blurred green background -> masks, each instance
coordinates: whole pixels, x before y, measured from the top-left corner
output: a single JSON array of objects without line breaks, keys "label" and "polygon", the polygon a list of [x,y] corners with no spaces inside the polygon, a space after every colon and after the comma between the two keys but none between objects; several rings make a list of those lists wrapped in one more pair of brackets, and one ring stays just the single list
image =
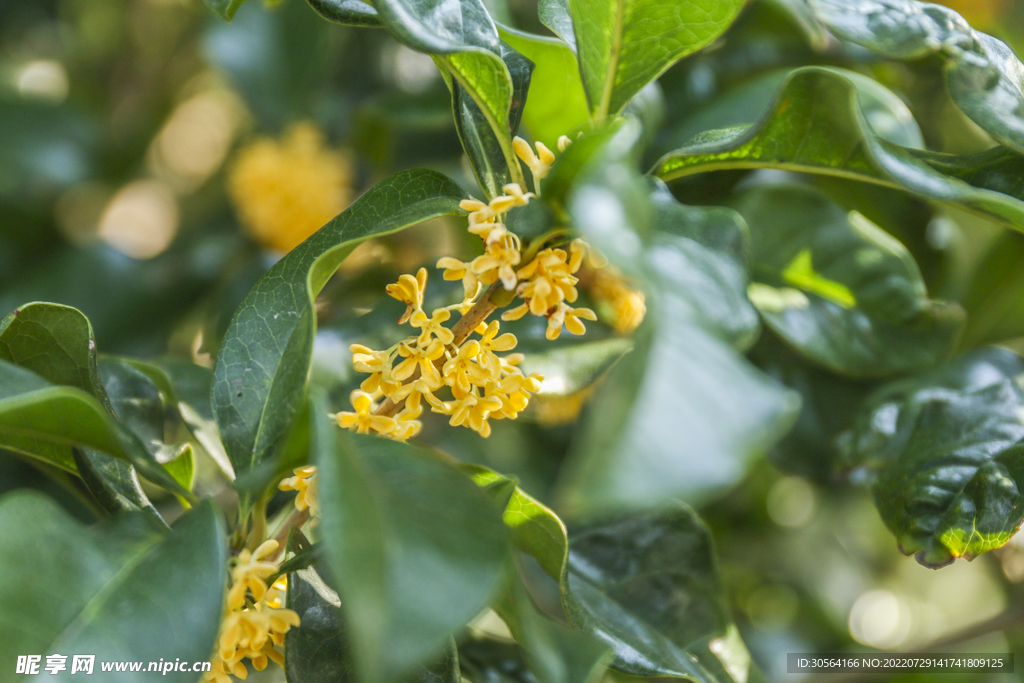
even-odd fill
[{"label": "blurred green background", "polygon": [[[254,282],[278,256],[329,219],[369,185],[394,171],[419,166],[434,168],[472,186],[452,120],[448,93],[431,60],[392,41],[383,31],[339,27],[320,19],[304,0],[286,0],[269,6],[250,0],[227,25],[193,0],[0,0],[0,310],[43,299],[78,307],[92,320],[101,352],[143,356],[172,355],[210,366],[230,314]],[[1024,579],[1024,537],[978,559],[932,572],[900,554],[864,489],[830,481],[800,463],[800,443],[790,440],[775,458],[755,464],[741,486],[701,510],[715,532],[735,616],[758,661],[775,681],[812,680],[784,673],[785,653],[871,648],[908,650],[956,636],[956,652],[1024,651]],[[814,63],[850,63],[815,44],[785,10],[784,0],[751,3],[724,41],[676,66],[661,79],[666,111],[657,149],[686,138],[701,122],[695,112],[727,90],[774,69]],[[395,313],[380,297],[384,283],[442,254],[469,253],[464,228],[441,223],[363,245],[322,297],[315,373],[341,397],[352,379],[346,345]],[[571,427],[557,424],[578,409],[577,402],[542,404],[529,422],[499,423],[487,444],[466,430],[434,436],[455,453],[521,477],[526,489],[543,498],[558,471]],[[907,220],[889,228],[912,249],[936,296],[962,297],[964,277],[999,231],[958,215],[918,230],[915,202],[886,194],[881,200],[906,204]],[[946,126],[957,113],[924,79],[906,91],[931,149],[966,152],[985,146],[966,125]],[[949,0],[975,27],[998,35],[1024,54],[1024,3],[1020,0]],[[0,491],[25,485],[46,489],[84,517],[74,498],[32,467],[0,452]],[[542,32],[533,0],[492,1],[495,18],[526,30]],[[684,188],[686,201],[715,203],[715,184],[695,182]],[[1017,680],[1021,675],[969,677],[929,674],[887,680]],[[873,73],[891,85],[914,74],[879,64]],[[754,352],[771,359],[770,339]],[[962,631],[1001,616],[976,633]]]}]

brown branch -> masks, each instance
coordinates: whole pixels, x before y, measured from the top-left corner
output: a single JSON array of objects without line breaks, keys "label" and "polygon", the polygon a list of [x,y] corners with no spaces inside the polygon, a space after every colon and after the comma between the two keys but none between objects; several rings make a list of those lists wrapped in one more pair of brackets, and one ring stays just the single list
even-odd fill
[{"label": "brown branch", "polygon": [[[478,302],[473,305],[461,319],[452,326],[453,340],[448,346],[449,350],[456,349],[464,342],[480,323],[486,320],[498,307],[494,300],[496,294],[504,290],[500,279],[489,287]],[[405,399],[395,402],[388,398],[376,409],[375,414],[391,417],[400,412],[405,403]],[[421,375],[418,366],[406,382],[413,382]],[[441,367],[447,359],[443,356],[434,362],[435,367]]]}]

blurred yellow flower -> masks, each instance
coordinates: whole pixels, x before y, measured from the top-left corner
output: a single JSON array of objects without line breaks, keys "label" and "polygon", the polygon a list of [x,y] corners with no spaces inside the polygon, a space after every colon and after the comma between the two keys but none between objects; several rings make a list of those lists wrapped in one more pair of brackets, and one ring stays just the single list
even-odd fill
[{"label": "blurred yellow flower", "polygon": [[263,246],[282,252],[290,251],[345,208],[352,199],[352,165],[346,153],[326,147],[322,133],[310,122],[293,125],[280,140],[260,138],[239,150],[229,171],[227,188],[244,228]]}]

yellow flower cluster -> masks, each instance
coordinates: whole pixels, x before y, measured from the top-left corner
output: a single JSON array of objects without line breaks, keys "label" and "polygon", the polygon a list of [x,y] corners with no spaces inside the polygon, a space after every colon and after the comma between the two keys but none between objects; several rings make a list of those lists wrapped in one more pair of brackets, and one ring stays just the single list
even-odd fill
[{"label": "yellow flower cluster", "polygon": [[[496,353],[513,350],[517,342],[513,334],[499,334],[499,322],[481,323],[473,331],[480,339],[465,339],[456,347],[453,331],[444,325],[454,309],[465,313],[472,304],[471,298],[458,304],[433,310],[429,316],[422,307],[428,272],[422,267],[416,276],[404,275],[386,291],[407,305],[401,320],[420,331],[385,351],[375,351],[359,344],[351,345],[355,370],[370,375],[352,395],[353,412],[339,412],[336,418],[342,427],[361,433],[376,433],[403,441],[417,434],[423,425],[419,420],[426,402],[432,411],[449,416],[451,425],[465,425],[486,436],[491,433],[489,419],[515,418],[527,405],[530,394],[539,388],[540,376],[526,376],[515,366],[523,359],[519,353],[500,358]],[[404,402],[402,409],[394,416],[377,414],[378,400],[389,398],[393,403]],[[447,388],[453,400],[443,400],[434,393]]]},{"label": "yellow flower cluster", "polygon": [[292,126],[281,140],[261,138],[245,147],[239,152],[229,172],[227,188],[243,226],[256,240],[266,247],[283,252],[291,250],[345,208],[351,201],[352,166],[346,154],[326,148],[322,134],[312,123],[304,122]]},{"label": "yellow flower cluster", "polygon": [[311,520],[311,527],[317,523],[320,515],[319,502],[317,494],[318,490],[317,467],[308,465],[293,469],[293,476],[282,480],[279,485],[279,489],[285,491],[293,490],[298,492],[294,502],[297,510],[301,512],[308,509]]},{"label": "yellow flower cluster", "polygon": [[611,266],[589,271],[589,293],[606,307],[601,309],[610,320],[612,327],[620,333],[630,333],[642,323],[646,313],[645,294],[641,291],[630,287],[619,270]]},{"label": "yellow flower cluster", "polygon": [[232,584],[226,597],[224,613],[213,658],[211,671],[204,673],[201,683],[230,683],[232,675],[243,680],[247,678],[248,672],[243,660],[249,658],[254,668],[260,671],[266,668],[270,660],[283,665],[283,653],[276,648],[283,646],[285,635],[292,626],[298,626],[300,622],[296,612],[282,608],[283,602],[281,591],[285,589],[283,577],[271,587],[267,586],[266,579],[279,570],[277,565],[264,559],[279,548],[276,540],[267,540],[254,551],[243,550],[235,560],[232,569]]},{"label": "yellow flower cluster", "polygon": [[[531,395],[540,389],[541,376],[526,376],[518,367],[522,354],[498,357],[497,353],[513,350],[518,342],[513,334],[500,334],[500,322],[481,322],[460,340],[446,324],[455,310],[465,316],[474,306],[483,288],[497,284],[524,300],[522,304],[504,313],[502,320],[517,320],[527,313],[548,318],[546,338],[557,339],[563,328],[577,335],[585,334],[584,320],[597,320],[592,309],[571,307],[578,297],[576,274],[586,256],[596,268],[603,262],[583,240],[575,239],[567,249],[551,247],[524,256],[520,238],[506,228],[505,217],[512,208],[526,206],[535,195],[514,182],[503,187],[505,193],[486,202],[464,199],[459,206],[468,213],[468,231],[482,239],[485,252],[467,263],[448,256],[436,262],[445,280],[462,280],[464,293],[463,302],[426,312],[423,307],[428,272],[422,268],[415,275],[405,274],[386,291],[407,306],[399,322],[409,324],[420,332],[381,352],[355,343],[351,348],[355,370],[370,375],[351,396],[353,410],[337,413],[339,426],[361,433],[373,433],[404,441],[416,435],[422,427],[420,420],[425,402],[433,412],[448,415],[453,426],[466,426],[486,437],[491,433],[490,419],[514,419],[528,405]],[[531,172],[538,192],[556,157],[542,142],[531,148],[526,141],[516,137],[512,143],[518,156]],[[571,142],[564,135],[557,144],[563,152]],[[451,393],[450,400],[435,395],[442,389]]]}]

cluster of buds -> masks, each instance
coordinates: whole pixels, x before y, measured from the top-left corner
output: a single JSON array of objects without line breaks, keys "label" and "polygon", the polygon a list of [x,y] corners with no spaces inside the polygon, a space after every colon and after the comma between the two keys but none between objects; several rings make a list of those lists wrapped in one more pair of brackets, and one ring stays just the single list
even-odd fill
[{"label": "cluster of buds", "polygon": [[283,666],[283,653],[278,648],[283,647],[285,635],[290,628],[300,624],[298,613],[283,607],[282,591],[286,588],[283,577],[268,588],[266,580],[278,571],[278,565],[264,559],[279,548],[276,540],[267,540],[254,551],[244,550],[233,560],[232,583],[225,600],[224,612],[210,671],[203,674],[202,683],[230,683],[231,675],[244,680],[249,673],[243,659],[248,658],[256,670],[263,671],[271,660]]}]

